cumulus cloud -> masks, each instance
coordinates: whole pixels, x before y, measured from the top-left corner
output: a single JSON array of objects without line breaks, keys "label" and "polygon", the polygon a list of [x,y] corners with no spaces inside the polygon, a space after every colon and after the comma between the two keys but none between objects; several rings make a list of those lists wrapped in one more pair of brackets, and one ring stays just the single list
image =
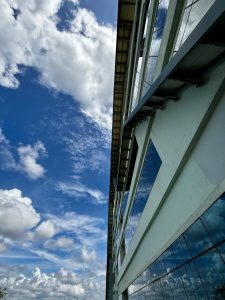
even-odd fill
[{"label": "cumulus cloud", "polygon": [[[44,176],[45,171],[44,167],[37,162],[38,159],[46,155],[47,153],[44,145],[41,141],[37,141],[34,145],[22,145],[15,149],[11,146],[9,140],[5,136],[0,127],[0,166],[2,170],[12,170],[22,172],[26,174],[30,179],[35,180],[43,176]],[[19,161],[16,161],[13,151],[17,153],[19,157]]]},{"label": "cumulus cloud", "polygon": [[41,272],[40,268],[35,268],[30,276],[26,276],[26,275],[20,272],[16,273],[15,271],[10,277],[4,277],[0,274],[0,285],[7,288],[8,297],[13,300],[26,299],[44,299],[48,300],[53,299],[73,299],[76,297],[80,297],[84,295],[84,289],[82,283],[75,281],[76,276],[75,273],[66,271],[62,269],[56,274],[48,274]]},{"label": "cumulus cloud", "polygon": [[81,274],[71,271],[69,271],[64,268],[59,269],[57,272],[49,274],[42,272],[40,268],[34,268],[31,274],[24,267],[18,266],[14,267],[8,266],[0,266],[0,286],[8,288],[7,289],[8,298],[14,300],[42,299],[49,300],[59,300],[64,299],[69,300],[76,299],[89,299],[98,300],[104,298],[104,287],[105,285],[103,276],[99,276],[91,273],[86,273],[84,278]]},{"label": "cumulus cloud", "polygon": [[77,283],[79,282],[79,278],[78,277],[74,272],[66,270],[63,268],[62,268],[56,273],[56,277],[61,283],[68,284],[72,284],[72,285]]},{"label": "cumulus cloud", "polygon": [[74,198],[77,200],[81,200],[79,199],[82,198],[87,197],[91,199],[92,203],[97,205],[106,203],[106,197],[100,190],[96,189],[92,189],[82,184],[78,181],[79,182],[73,182],[69,183],[65,182],[59,182],[57,186],[57,190],[62,192],[62,193]]},{"label": "cumulus cloud", "polygon": [[49,239],[53,237],[56,233],[56,230],[54,224],[48,220],[43,222],[36,228],[35,233],[36,237],[37,237],[41,239]]},{"label": "cumulus cloud", "polygon": [[35,143],[33,147],[30,145],[22,146],[18,147],[18,151],[20,163],[20,166],[21,170],[27,174],[29,178],[33,179],[37,179],[43,176],[45,171],[45,169],[38,162],[37,164],[37,159],[42,155],[46,155],[46,150],[42,142],[39,141]]},{"label": "cumulus cloud", "polygon": [[40,216],[33,207],[31,199],[27,197],[23,197],[21,191],[17,189],[8,190],[4,190],[0,189],[0,235],[5,236],[3,237],[17,238],[21,237],[26,231],[31,229],[37,225],[40,220]]},{"label": "cumulus cloud", "polygon": [[[43,85],[56,91],[61,91],[72,96],[76,100],[80,103],[80,108],[83,113],[105,128],[111,128],[112,100],[114,61],[116,30],[109,25],[98,23],[93,13],[85,9],[77,7],[74,11],[74,18],[70,21],[69,29],[60,31],[57,27],[58,18],[57,13],[64,0],[50,1],[36,0],[30,1],[26,0],[22,1],[18,0],[2,0],[0,15],[0,38],[1,42],[0,49],[0,84],[6,87],[15,88],[19,87],[19,82],[15,75],[22,72],[20,66],[33,67],[37,69],[40,75],[39,82]],[[14,8],[19,9],[20,13],[15,19],[13,11]]]}]

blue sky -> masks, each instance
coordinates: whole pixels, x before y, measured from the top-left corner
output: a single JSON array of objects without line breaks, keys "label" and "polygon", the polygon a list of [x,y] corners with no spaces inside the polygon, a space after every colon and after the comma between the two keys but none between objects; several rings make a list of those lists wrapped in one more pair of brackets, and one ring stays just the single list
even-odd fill
[{"label": "blue sky", "polygon": [[116,29],[117,2],[113,0],[80,0],[60,0],[54,1],[2,0],[0,15],[0,111],[0,286],[6,287],[10,299],[41,299],[104,299],[107,226],[107,206],[109,174],[113,77]]}]

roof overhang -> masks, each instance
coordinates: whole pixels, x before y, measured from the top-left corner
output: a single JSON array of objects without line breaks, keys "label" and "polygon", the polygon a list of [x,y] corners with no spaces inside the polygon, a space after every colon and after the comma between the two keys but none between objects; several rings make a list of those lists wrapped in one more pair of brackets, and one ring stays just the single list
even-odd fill
[{"label": "roof overhang", "polygon": [[127,69],[129,54],[130,44],[132,33],[135,10],[136,0],[119,0],[118,5],[117,37],[116,50],[115,66],[114,89],[113,111],[112,130],[111,162],[110,179],[109,198],[108,221],[108,229],[107,252],[107,262],[106,285],[106,299],[112,299],[112,285],[113,285],[111,276],[112,274],[112,266],[111,262],[112,256],[112,233],[113,215],[113,211],[115,188],[115,184],[118,165],[118,161],[120,156],[120,145],[121,141],[123,109],[125,86],[127,74]]}]

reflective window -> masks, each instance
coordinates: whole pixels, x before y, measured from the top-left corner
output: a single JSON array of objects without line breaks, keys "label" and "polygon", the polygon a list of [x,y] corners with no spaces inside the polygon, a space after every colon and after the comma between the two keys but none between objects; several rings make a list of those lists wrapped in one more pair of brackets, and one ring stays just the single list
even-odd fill
[{"label": "reflective window", "polygon": [[191,254],[193,257],[204,251],[209,248],[213,246],[213,243],[204,226],[203,225],[202,221],[199,219],[187,230],[185,231],[184,236],[190,250]]},{"label": "reflective window", "polygon": [[156,299],[159,300],[164,299],[163,296],[162,290],[161,288],[161,284],[160,280],[155,281],[150,287],[149,285],[148,292],[148,297],[150,298],[146,298],[150,300],[152,299]]},{"label": "reflective window", "polygon": [[125,236],[126,250],[128,249],[130,243],[138,223],[143,211],[148,198],[151,191],[157,175],[162,162],[152,142],[150,140],[147,152],[145,158],[142,170],[137,189],[136,193],[134,197],[133,203],[128,221],[125,232]]},{"label": "reflective window", "polygon": [[134,85],[133,90],[132,104],[131,111],[133,111],[133,110],[136,106],[138,102],[137,96],[139,83],[140,77],[141,68],[142,62],[142,57],[139,57],[136,73]]},{"label": "reflective window", "polygon": [[191,254],[189,250],[186,242],[183,235],[182,234],[172,245],[173,253],[176,261],[176,265],[179,266],[183,264],[189,260],[191,259]]},{"label": "reflective window", "polygon": [[140,47],[139,52],[140,56],[138,60],[138,63],[136,71],[135,80],[133,89],[132,102],[131,111],[134,109],[138,102],[137,93],[138,95],[138,90],[140,83],[140,76],[142,64],[143,58],[142,59],[143,53],[143,51],[144,43],[146,35],[149,18],[149,14],[151,1],[150,0],[146,8],[146,14],[145,23],[143,24],[142,33],[142,37],[140,43]]},{"label": "reflective window", "polygon": [[160,279],[160,285],[162,290],[162,294],[164,299],[173,299],[171,286],[170,284],[169,277],[170,275],[169,274],[164,276]]},{"label": "reflective window", "polygon": [[225,225],[225,195],[222,195],[216,203],[205,212],[201,218],[204,224],[212,239],[215,244],[225,239],[225,229],[224,231]]},{"label": "reflective window", "polygon": [[179,268],[180,276],[181,276],[185,292],[186,296],[187,294],[188,299],[208,299],[203,285],[199,276],[199,274],[195,264],[191,260],[190,262]]},{"label": "reflective window", "polygon": [[175,46],[174,51],[176,53],[194,29],[210,8],[215,1],[216,0],[189,0],[185,2],[187,3],[186,4],[183,16]]},{"label": "reflective window", "polygon": [[225,210],[224,212],[225,193],[195,222],[153,263],[133,282],[129,289],[129,299],[175,299],[179,300],[188,299],[195,300],[218,299],[225,299],[225,246],[224,235],[225,229],[224,222]]},{"label": "reflective window", "polygon": [[218,246],[217,248],[225,264],[225,241],[224,243]]},{"label": "reflective window", "polygon": [[200,277],[206,290],[206,292],[209,297],[209,299],[214,299],[216,290],[218,286],[221,286],[225,284],[225,265],[218,252],[216,249],[214,249],[200,256],[195,260],[198,271],[200,275]]},{"label": "reflective window", "polygon": [[155,18],[153,32],[152,38],[149,49],[147,63],[146,68],[142,93],[143,97],[147,91],[152,84],[153,82],[156,65],[159,53],[164,28],[169,4],[169,0],[160,0],[158,6]]},{"label": "reflective window", "polygon": [[124,218],[125,210],[126,210],[127,202],[129,194],[129,191],[126,191],[124,194],[121,207],[122,219]]},{"label": "reflective window", "polygon": [[119,270],[122,265],[125,255],[125,243],[123,238],[121,244],[119,251],[119,265],[118,263],[119,268]]}]

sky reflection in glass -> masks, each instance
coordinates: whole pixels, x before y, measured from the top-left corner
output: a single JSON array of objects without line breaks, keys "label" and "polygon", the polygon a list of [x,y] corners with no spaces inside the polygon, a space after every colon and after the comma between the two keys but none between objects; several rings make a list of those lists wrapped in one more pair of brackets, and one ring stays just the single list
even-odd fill
[{"label": "sky reflection in glass", "polygon": [[[197,299],[225,299],[225,239],[224,235],[225,229],[224,223],[225,215],[225,193],[196,221],[153,263],[128,287],[129,295],[129,299],[135,300],[154,299]],[[150,297],[145,299],[141,296],[144,289],[148,289]]]},{"label": "sky reflection in glass", "polygon": [[169,1],[163,0],[159,1],[153,31],[152,41],[151,42],[148,54],[147,66],[144,81],[142,96],[145,94],[153,82],[155,70],[159,53],[159,51],[162,39],[163,32],[169,4]]},{"label": "sky reflection in glass", "polygon": [[187,1],[182,20],[174,50],[175,54],[191,33],[199,23],[200,21],[204,16],[210,8],[215,1],[216,0],[200,0],[196,1],[190,0],[192,1]]},{"label": "sky reflection in glass", "polygon": [[148,148],[142,170],[137,189],[136,193],[134,197],[133,203],[128,221],[125,232],[125,236],[126,250],[127,251],[133,235],[143,211],[154,183],[160,167],[162,162],[156,150],[156,149],[151,140],[150,140]]}]

